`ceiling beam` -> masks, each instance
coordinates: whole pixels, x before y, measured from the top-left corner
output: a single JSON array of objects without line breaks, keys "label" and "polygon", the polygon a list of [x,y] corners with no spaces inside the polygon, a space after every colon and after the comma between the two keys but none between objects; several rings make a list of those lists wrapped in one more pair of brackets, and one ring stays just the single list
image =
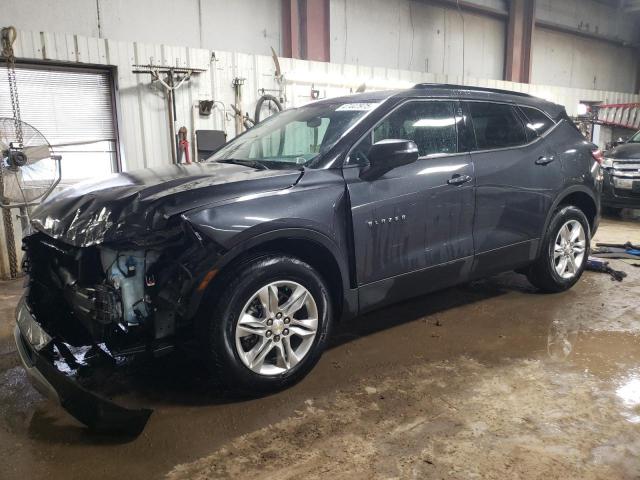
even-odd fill
[{"label": "ceiling beam", "polygon": [[505,58],[505,80],[522,83],[529,83],[531,79],[531,68],[533,36],[535,25],[535,0],[512,0],[510,3],[509,18],[507,30],[507,46]]},{"label": "ceiling beam", "polygon": [[330,62],[330,0],[281,0],[282,8],[283,42],[283,56],[291,58]]}]

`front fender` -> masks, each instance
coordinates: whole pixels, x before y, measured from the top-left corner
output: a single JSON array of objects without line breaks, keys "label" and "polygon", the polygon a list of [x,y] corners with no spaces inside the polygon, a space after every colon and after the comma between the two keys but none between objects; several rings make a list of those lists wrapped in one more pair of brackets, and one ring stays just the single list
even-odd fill
[{"label": "front fender", "polygon": [[337,264],[340,270],[342,280],[344,285],[349,285],[348,264],[343,252],[341,252],[339,246],[330,238],[319,231],[303,227],[301,228],[292,227],[288,228],[280,228],[253,235],[239,243],[223,255],[219,259],[213,267],[221,270],[249,250],[272,241],[282,239],[308,241],[316,243],[320,245],[330,252]]},{"label": "front fender", "polygon": [[208,285],[228,266],[241,258],[247,252],[273,241],[282,240],[297,240],[318,245],[332,256],[338,267],[343,287],[343,299],[347,303],[346,307],[349,312],[355,312],[357,308],[357,297],[353,297],[349,288],[350,282],[349,267],[344,254],[333,240],[321,232],[306,228],[296,228],[292,227],[273,230],[250,236],[237,244],[232,248],[219,256],[215,262],[200,271],[196,276],[193,284],[195,288],[192,291],[187,310],[187,317],[193,317],[198,309],[207,290]]},{"label": "front fender", "polygon": [[187,212],[181,216],[205,243],[209,242],[218,252],[214,262],[205,266],[196,276],[194,299],[197,305],[206,287],[206,283],[242,254],[267,242],[279,239],[296,239],[314,243],[330,253],[338,266],[344,288],[351,286],[348,256],[349,222],[344,180],[339,170],[313,170],[305,172],[299,183],[289,189],[252,196],[241,197],[223,205]]}]

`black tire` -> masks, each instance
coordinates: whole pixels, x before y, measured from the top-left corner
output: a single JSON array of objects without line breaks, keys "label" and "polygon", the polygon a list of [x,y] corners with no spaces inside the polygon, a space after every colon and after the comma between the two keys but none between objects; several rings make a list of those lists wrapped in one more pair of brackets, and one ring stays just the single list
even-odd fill
[{"label": "black tire", "polygon": [[[588,220],[582,211],[576,207],[572,206],[563,206],[554,213],[542,242],[540,256],[529,268],[527,275],[528,280],[536,287],[544,292],[553,293],[564,291],[572,287],[580,278],[585,268],[589,254],[590,246],[591,234]],[[556,270],[553,266],[553,261],[554,249],[556,238],[561,228],[570,220],[575,220],[580,223],[584,231],[586,239],[585,251],[583,259],[576,272],[571,278],[564,278],[558,274]]]},{"label": "black tire", "polygon": [[[279,254],[268,254],[253,259],[239,265],[227,272],[216,285],[221,289],[218,294],[210,296],[209,301],[204,302],[198,317],[197,331],[200,339],[202,355],[208,367],[218,382],[235,393],[251,396],[277,391],[292,385],[302,379],[314,366],[320,358],[326,346],[332,323],[332,307],[329,291],[323,278],[308,264],[296,258]],[[237,351],[235,335],[237,320],[246,304],[256,292],[264,286],[277,281],[291,281],[300,284],[310,292],[317,306],[318,319],[317,332],[309,350],[299,363],[284,372],[273,375],[263,375],[255,372],[243,363]]]}]

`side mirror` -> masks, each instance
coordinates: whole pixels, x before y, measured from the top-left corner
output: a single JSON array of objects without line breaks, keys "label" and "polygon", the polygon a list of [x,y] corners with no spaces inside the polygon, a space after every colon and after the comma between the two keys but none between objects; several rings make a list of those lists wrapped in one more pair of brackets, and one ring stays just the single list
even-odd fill
[{"label": "side mirror", "polygon": [[377,142],[371,146],[367,154],[369,165],[362,170],[360,177],[365,180],[372,180],[381,176],[395,168],[413,163],[418,160],[419,155],[418,148],[414,141],[399,139],[385,139]]}]

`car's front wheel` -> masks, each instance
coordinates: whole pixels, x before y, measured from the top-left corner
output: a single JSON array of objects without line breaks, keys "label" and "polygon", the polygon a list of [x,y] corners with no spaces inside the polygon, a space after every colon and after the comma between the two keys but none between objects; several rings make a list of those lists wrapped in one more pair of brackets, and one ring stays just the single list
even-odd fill
[{"label": "car's front wheel", "polygon": [[216,375],[226,386],[246,394],[257,394],[280,389],[295,383],[308,373],[319,359],[325,347],[330,328],[332,313],[328,290],[322,277],[308,264],[292,257],[281,255],[268,255],[254,259],[225,274],[226,284],[216,296],[210,308],[205,307],[200,315],[200,329],[205,357]]},{"label": "car's front wheel", "polygon": [[546,292],[559,292],[571,288],[580,278],[586,265],[590,248],[590,228],[587,218],[581,210],[572,206],[565,206],[558,210],[552,218],[542,244],[540,256],[528,270],[527,277],[533,285]]}]

